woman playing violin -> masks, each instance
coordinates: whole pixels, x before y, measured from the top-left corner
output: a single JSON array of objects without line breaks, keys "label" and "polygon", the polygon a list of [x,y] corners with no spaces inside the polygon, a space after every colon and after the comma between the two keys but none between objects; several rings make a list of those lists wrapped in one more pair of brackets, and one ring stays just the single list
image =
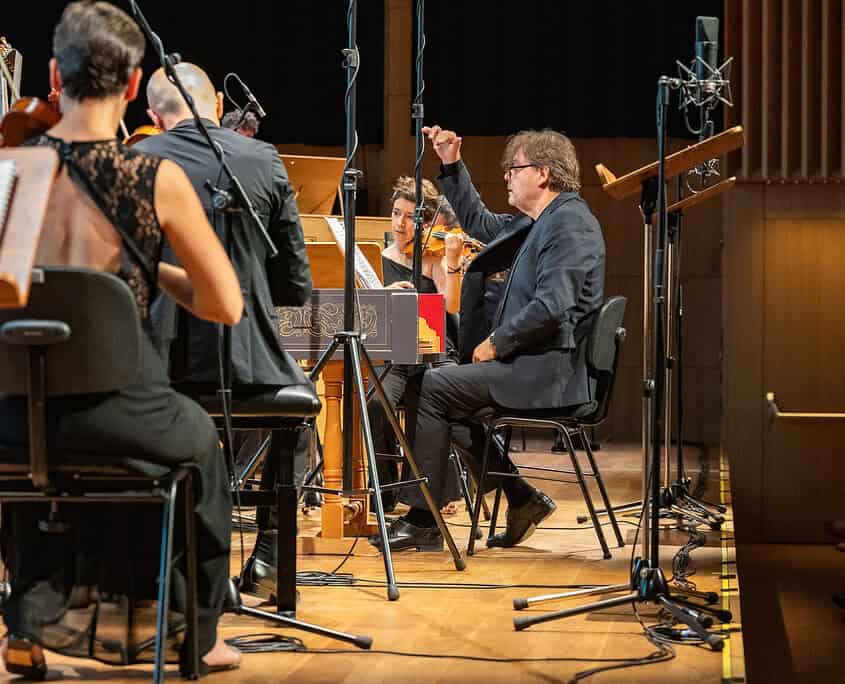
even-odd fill
[{"label": "woman playing violin", "polygon": [[[385,284],[389,287],[411,288],[413,241],[414,237],[415,183],[413,178],[402,176],[393,185],[391,219],[393,243],[382,251],[383,268]],[[443,293],[446,298],[446,308],[449,313],[457,313],[460,301],[461,278],[463,263],[463,239],[461,235],[450,233],[439,239],[439,249],[433,249],[433,238],[429,238],[423,256],[420,291],[424,293]],[[455,215],[430,180],[422,180],[424,228],[429,228],[433,222],[453,227],[444,220]]]}]

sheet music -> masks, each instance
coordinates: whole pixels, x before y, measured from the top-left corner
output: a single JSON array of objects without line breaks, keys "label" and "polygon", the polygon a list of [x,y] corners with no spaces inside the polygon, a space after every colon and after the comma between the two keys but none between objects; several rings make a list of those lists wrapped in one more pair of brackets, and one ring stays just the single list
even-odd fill
[{"label": "sheet music", "polygon": [[2,238],[3,230],[6,218],[10,205],[12,193],[16,176],[16,162],[12,159],[0,161],[0,238]]},{"label": "sheet music", "polygon": [[[356,274],[365,287],[369,289],[379,289],[384,287],[377,274],[356,243],[354,259]],[[333,236],[341,251],[345,255],[345,228],[343,223],[339,219],[327,216],[325,219]]]}]

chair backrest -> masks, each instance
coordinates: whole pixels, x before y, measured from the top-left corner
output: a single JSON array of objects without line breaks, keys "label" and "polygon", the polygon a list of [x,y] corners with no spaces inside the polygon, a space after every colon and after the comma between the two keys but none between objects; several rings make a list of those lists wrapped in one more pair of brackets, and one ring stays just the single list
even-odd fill
[{"label": "chair backrest", "polygon": [[597,407],[589,422],[599,423],[606,418],[616,374],[621,347],[626,335],[626,330],[622,326],[627,300],[624,296],[611,296],[596,314],[588,339],[586,360],[590,378],[596,381],[595,399]]},{"label": "chair backrest", "polygon": [[[70,327],[70,338],[65,342],[51,346],[46,356],[45,391],[47,396],[97,393],[117,390],[139,381],[142,333],[133,293],[124,281],[112,274],[81,268],[44,268],[36,273],[44,273],[41,282],[33,282],[28,306],[18,309],[0,310],[0,326],[10,321],[26,319],[61,321]],[[27,346],[0,343],[0,394],[25,396],[28,392],[29,357]]]}]

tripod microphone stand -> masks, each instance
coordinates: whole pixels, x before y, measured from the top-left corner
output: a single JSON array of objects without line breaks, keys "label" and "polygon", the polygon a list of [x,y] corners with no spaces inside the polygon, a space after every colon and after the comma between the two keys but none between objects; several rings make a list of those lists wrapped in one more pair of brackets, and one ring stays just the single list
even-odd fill
[{"label": "tripod microphone stand", "polygon": [[[644,394],[650,408],[649,435],[650,462],[645,481],[649,498],[642,506],[642,517],[648,524],[643,541],[643,557],[634,560],[628,594],[568,609],[535,616],[514,618],[514,627],[519,631],[536,624],[616,606],[652,603],[669,613],[675,621],[685,624],[702,642],[717,651],[724,647],[721,636],[708,631],[714,617],[723,622],[732,620],[729,612],[697,604],[671,592],[660,565],[661,458],[664,445],[667,367],[667,340],[666,329],[667,281],[668,215],[666,199],[666,129],[671,89],[680,87],[680,81],[663,76],[658,81],[657,106],[657,129],[658,151],[656,200],[657,224],[653,257],[651,262],[652,324],[651,364],[652,378],[646,378]],[[626,585],[615,585],[581,593],[607,593],[620,590]],[[525,608],[528,602],[522,600],[515,608]]]},{"label": "tripod microphone stand", "polygon": [[[234,195],[207,182],[206,187],[211,193],[215,210],[223,212],[226,222],[226,246],[229,251],[232,234],[230,222],[232,213],[242,212],[249,216],[252,222],[267,243],[268,256],[273,257],[279,254],[238,178],[233,174],[224,157],[222,149],[213,142],[190,96],[179,79],[174,67],[178,61],[165,52],[160,38],[152,29],[135,0],[130,0],[132,14],[156,51],[169,80],[176,86],[192,113],[196,125],[217,157],[221,170],[229,179]],[[277,613],[243,606],[236,583],[230,579],[223,610],[272,622],[277,625],[299,629],[349,643],[363,649],[370,649],[372,642],[372,637],[347,634],[308,623]],[[231,419],[231,328],[224,326],[221,337],[223,359],[220,395],[224,417],[224,444],[232,462]],[[199,655],[195,650],[193,656],[194,662],[186,664],[191,672],[199,672]],[[188,558],[188,564],[194,561]]]},{"label": "tripod microphone stand", "polygon": [[366,362],[371,383],[389,421],[404,451],[404,455],[452,555],[456,569],[463,570],[465,563],[428,489],[426,478],[421,475],[410,448],[366,350],[362,333],[356,329],[355,236],[355,202],[360,171],[353,166],[358,146],[356,123],[356,103],[359,56],[357,45],[357,0],[349,0],[347,14],[349,36],[344,65],[347,70],[347,87],[345,100],[346,118],[346,163],[343,173],[343,194],[345,245],[344,299],[344,331],[335,334],[332,343],[321,355],[310,374],[312,379],[316,379],[324,367],[339,348],[343,348],[343,435],[342,442],[343,464],[343,486],[345,491],[352,491],[352,469],[355,422],[354,403],[357,397],[363,439],[374,502],[387,582],[387,596],[390,601],[399,599],[399,591],[395,579],[376,462],[376,456],[367,408],[367,395],[362,372],[362,363]]}]

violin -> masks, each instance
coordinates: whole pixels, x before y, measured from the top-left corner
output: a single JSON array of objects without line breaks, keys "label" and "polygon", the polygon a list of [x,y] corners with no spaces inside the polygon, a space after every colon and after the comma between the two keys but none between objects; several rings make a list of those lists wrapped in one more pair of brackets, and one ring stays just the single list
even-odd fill
[{"label": "violin", "polygon": [[123,140],[123,144],[130,147],[140,141],[151,136],[156,135],[162,132],[160,129],[152,125],[141,125],[134,129],[131,135],[127,135]]},{"label": "violin", "polygon": [[13,103],[0,123],[0,133],[5,147],[12,147],[22,145],[27,139],[45,132],[57,124],[61,118],[59,111],[49,102],[33,97],[25,97],[17,100]]},{"label": "violin", "polygon": [[[460,227],[448,228],[442,224],[438,224],[432,227],[425,229],[423,237],[423,256],[443,257],[446,253],[446,237],[451,234],[462,235],[464,242],[461,256],[464,260],[471,260],[487,245],[463,233]],[[414,241],[410,240],[403,248],[403,252],[406,256],[413,257]]]}]

